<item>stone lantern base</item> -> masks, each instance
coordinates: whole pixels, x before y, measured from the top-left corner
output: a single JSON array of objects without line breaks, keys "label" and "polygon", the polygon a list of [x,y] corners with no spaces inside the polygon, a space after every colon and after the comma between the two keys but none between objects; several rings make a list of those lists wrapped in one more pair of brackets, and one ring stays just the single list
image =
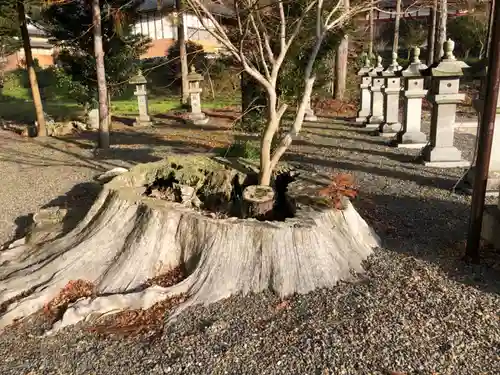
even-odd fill
[{"label": "stone lantern base", "polygon": [[152,126],[153,124],[149,116],[147,118],[143,117],[138,117],[136,118],[134,123],[133,124],[134,127],[143,127]]},{"label": "stone lantern base", "polygon": [[196,114],[191,113],[188,115],[189,121],[190,122],[195,125],[203,125],[208,123],[209,121],[209,119],[203,112]]},{"label": "stone lantern base", "polygon": [[379,135],[383,137],[390,138],[394,138],[397,136],[398,132],[400,132],[402,127],[401,123],[397,122],[398,123],[384,123],[379,126]]},{"label": "stone lantern base", "polygon": [[462,159],[461,151],[454,146],[448,147],[433,148],[429,143],[422,151],[422,155],[424,158],[423,164],[426,166],[438,168],[447,168],[468,167],[470,166],[470,162],[466,160]]},{"label": "stone lantern base", "polygon": [[304,120],[308,122],[316,122],[318,119],[316,115],[314,113],[312,109],[307,109],[304,118]]},{"label": "stone lantern base", "polygon": [[399,132],[396,137],[398,143],[396,147],[398,148],[419,149],[423,149],[427,144],[426,134],[420,132],[415,134],[411,133],[405,133]]}]

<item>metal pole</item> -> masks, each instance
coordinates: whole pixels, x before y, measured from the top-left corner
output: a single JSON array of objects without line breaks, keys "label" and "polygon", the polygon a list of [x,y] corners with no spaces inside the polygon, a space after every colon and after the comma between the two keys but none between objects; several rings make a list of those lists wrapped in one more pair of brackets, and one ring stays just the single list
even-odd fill
[{"label": "metal pole", "polygon": [[488,70],[488,78],[486,84],[483,113],[482,113],[478,137],[478,149],[472,199],[466,250],[466,258],[474,262],[479,262],[479,247],[480,243],[485,196],[491,152],[497,105],[499,85],[500,85],[500,24],[499,20],[500,12],[499,7],[500,1],[495,1],[491,39],[491,44],[489,47]]}]

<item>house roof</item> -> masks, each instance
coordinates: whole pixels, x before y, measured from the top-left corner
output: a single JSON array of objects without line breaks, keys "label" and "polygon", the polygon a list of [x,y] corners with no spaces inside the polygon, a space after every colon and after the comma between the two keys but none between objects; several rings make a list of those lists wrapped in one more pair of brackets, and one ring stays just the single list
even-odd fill
[{"label": "house roof", "polygon": [[[210,11],[217,15],[229,17],[234,15],[234,11],[230,8],[221,4],[209,0],[205,0],[204,2]],[[145,0],[139,7],[139,11],[147,12],[148,11],[153,11],[158,9],[158,0]],[[162,8],[171,9],[175,8],[175,0],[162,0]]]},{"label": "house roof", "polygon": [[[402,0],[401,3],[402,8],[406,8],[409,7],[414,8],[430,6],[432,2],[428,0]],[[469,0],[448,0],[447,3],[448,7],[455,9],[466,9],[469,4]],[[381,0],[375,4],[376,6],[382,9],[392,9],[396,7],[396,0]]]}]

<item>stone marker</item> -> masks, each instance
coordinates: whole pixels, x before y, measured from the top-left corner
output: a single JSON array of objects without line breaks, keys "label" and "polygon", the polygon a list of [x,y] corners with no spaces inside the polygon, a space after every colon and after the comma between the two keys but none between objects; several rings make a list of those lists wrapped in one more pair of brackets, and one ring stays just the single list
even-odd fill
[{"label": "stone marker", "polygon": [[371,109],[366,126],[368,128],[378,129],[380,124],[384,121],[384,100],[382,90],[384,83],[384,78],[380,75],[384,69],[382,65],[382,59],[380,55],[377,58],[377,65],[368,73],[371,78],[371,84],[370,88],[371,96]]},{"label": "stone marker", "polygon": [[457,60],[453,54],[454,43],[450,38],[445,42],[444,49],[444,56],[436,66],[432,66],[424,73],[432,77],[431,87],[427,98],[433,103],[431,119],[430,142],[422,151],[423,161],[426,166],[442,168],[466,167],[471,164],[462,158],[461,151],[454,146],[454,131],[457,105],[465,99],[465,95],[459,93],[459,84],[460,78],[463,74],[463,69],[469,66],[463,62]]},{"label": "stone marker", "polygon": [[421,71],[429,68],[419,60],[420,48],[414,46],[413,53],[413,59],[409,66],[402,73],[404,84],[404,100],[402,130],[397,135],[396,139],[398,144],[397,147],[404,148],[424,148],[427,142],[427,137],[421,130],[422,104],[422,100],[428,91],[424,89],[424,78]]},{"label": "stone marker", "polygon": [[88,111],[86,117],[85,121],[88,128],[92,130],[98,130],[99,128],[99,109],[97,108],[93,108]]},{"label": "stone marker", "polygon": [[208,123],[209,119],[201,110],[201,95],[202,89],[200,86],[200,82],[203,81],[203,76],[197,73],[195,69],[194,65],[191,66],[191,71],[188,75],[190,103],[191,111],[188,115],[193,124],[200,125]]},{"label": "stone marker", "polygon": [[136,91],[133,93],[136,95],[138,103],[139,117],[137,117],[133,125],[136,126],[148,126],[152,125],[151,119],[148,113],[148,103],[146,86],[147,82],[146,78],[143,75],[141,70],[139,70],[138,74],[130,79],[129,83],[135,85],[136,85]]},{"label": "stone marker", "polygon": [[371,93],[369,89],[371,81],[371,77],[367,74],[373,69],[368,54],[364,54],[364,66],[358,71],[357,75],[361,77],[360,88],[360,108],[357,115],[356,119],[356,123],[366,123],[371,113]]},{"label": "stone marker", "polygon": [[397,61],[397,53],[392,53],[392,61],[388,68],[382,72],[382,76],[385,77],[384,87],[382,89],[384,96],[384,122],[380,125],[379,130],[382,136],[387,137],[395,137],[397,133],[401,130],[401,124],[399,120],[399,101],[401,90],[401,84],[400,73],[402,68]]}]

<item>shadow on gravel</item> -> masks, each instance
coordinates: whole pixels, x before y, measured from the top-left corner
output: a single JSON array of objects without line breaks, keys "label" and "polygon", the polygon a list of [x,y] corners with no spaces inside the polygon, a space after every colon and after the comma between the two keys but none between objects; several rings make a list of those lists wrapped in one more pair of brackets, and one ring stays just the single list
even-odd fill
[{"label": "shadow on gravel", "polygon": [[[307,134],[320,137],[327,138],[336,139],[334,140],[341,139],[346,140],[351,142],[354,141],[359,141],[365,143],[387,146],[387,140],[383,139],[375,139],[367,137],[346,136],[335,134],[326,134],[318,132],[311,131],[316,128],[312,128],[308,129],[306,128],[299,134]],[[337,131],[339,129],[328,129]],[[352,133],[351,129],[348,131]],[[296,140],[292,143],[295,144]],[[340,131],[344,131],[341,128]]]},{"label": "shadow on gravel", "polygon": [[[214,152],[214,148],[208,144],[202,143],[195,140],[173,140],[157,135],[139,131],[121,131],[112,133],[111,138],[111,148],[107,149],[99,149],[93,150],[98,140],[98,134],[93,132],[83,133],[77,136],[65,137],[58,138],[58,140],[74,147],[73,151],[50,145],[45,146],[74,157],[81,161],[96,167],[95,170],[102,171],[116,167],[127,167],[141,163],[146,163],[160,160],[162,156],[152,155],[156,151],[160,151],[161,154],[176,153],[181,154]],[[88,157],[81,155],[81,150],[87,150]]]},{"label": "shadow on gravel", "polygon": [[345,146],[341,145],[320,143],[313,141],[298,139],[299,140],[294,140],[293,145],[300,145],[319,148],[331,148],[331,149],[347,151],[357,153],[366,154],[383,157],[392,160],[399,162],[411,164],[417,164],[418,156],[413,155],[401,154],[393,152],[393,150],[385,151],[381,151],[367,148],[365,149],[357,147],[353,147]]},{"label": "shadow on gravel", "polygon": [[[55,198],[41,207],[42,209],[55,207],[67,210],[67,214],[63,220],[62,225],[62,231],[61,236],[71,231],[83,219],[98,196],[102,189],[101,184],[93,182],[86,182],[75,185],[70,191]],[[26,236],[29,228],[33,223],[33,214],[20,216],[15,220],[16,228],[14,238],[20,238]]]},{"label": "shadow on gravel", "polygon": [[438,177],[436,176],[431,177],[415,174],[415,170],[407,171],[396,170],[389,168],[383,168],[372,166],[361,165],[359,163],[354,163],[333,159],[325,159],[290,153],[284,155],[283,160],[288,162],[297,163],[301,165],[305,165],[320,166],[329,168],[342,169],[350,171],[358,171],[368,174],[382,176],[407,181],[413,181],[419,185],[436,187],[437,188],[448,190],[452,189],[456,182],[456,179]]},{"label": "shadow on gravel", "polygon": [[382,239],[384,248],[395,252],[402,253],[422,259],[437,265],[448,274],[451,279],[489,293],[500,294],[500,254],[498,250],[486,248],[482,250],[480,266],[467,263],[462,260],[464,253],[470,207],[450,195],[450,200],[439,200],[431,198],[423,200],[405,196],[372,195],[368,194],[355,201],[354,204],[360,214],[372,226]]}]

